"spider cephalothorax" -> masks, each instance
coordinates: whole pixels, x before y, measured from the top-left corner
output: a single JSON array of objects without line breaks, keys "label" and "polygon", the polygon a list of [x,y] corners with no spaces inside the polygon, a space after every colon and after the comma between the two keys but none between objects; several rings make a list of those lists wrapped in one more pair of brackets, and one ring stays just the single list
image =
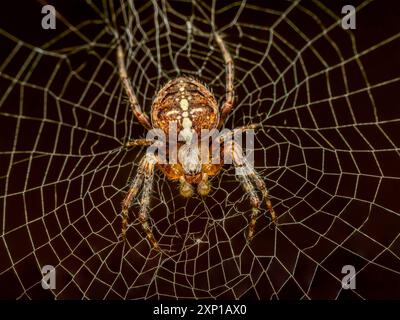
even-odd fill
[{"label": "spider cephalothorax", "polygon": [[[222,52],[226,66],[226,99],[220,109],[214,96],[201,82],[189,77],[179,77],[168,82],[157,94],[153,102],[151,110],[151,124],[147,115],[141,110],[127,76],[122,47],[118,46],[117,54],[120,78],[129,99],[133,113],[141,124],[148,129],[157,129],[162,131],[166,136],[170,136],[171,124],[175,127],[181,139],[177,143],[178,160],[164,162],[159,155],[148,153],[141,160],[136,176],[130,185],[129,190],[122,203],[122,235],[125,239],[128,222],[128,209],[141,189],[142,192],[138,217],[149,240],[155,248],[159,249],[158,243],[155,239],[148,222],[150,200],[155,168],[161,170],[169,180],[179,180],[181,196],[191,197],[195,185],[200,196],[206,196],[210,191],[209,177],[217,175],[222,167],[225,155],[229,155],[232,159],[235,167],[244,169],[245,174],[235,174],[249,196],[252,209],[252,214],[247,238],[251,240],[254,234],[256,220],[260,204],[260,200],[256,190],[260,190],[265,200],[273,221],[277,218],[272,207],[264,181],[244,157],[240,146],[234,141],[228,140],[226,135],[219,138],[218,143],[226,139],[218,163],[211,161],[212,151],[207,152],[205,156],[201,153],[200,138],[203,130],[217,129],[221,127],[234,102],[234,89],[233,85],[234,75],[233,61],[221,37],[216,33],[215,38]],[[127,142],[126,146],[143,145],[150,145],[154,141],[147,139],[138,139]],[[257,125],[249,125],[237,129],[240,131],[254,129]],[[164,139],[163,143],[167,150],[170,146],[168,141]]]}]

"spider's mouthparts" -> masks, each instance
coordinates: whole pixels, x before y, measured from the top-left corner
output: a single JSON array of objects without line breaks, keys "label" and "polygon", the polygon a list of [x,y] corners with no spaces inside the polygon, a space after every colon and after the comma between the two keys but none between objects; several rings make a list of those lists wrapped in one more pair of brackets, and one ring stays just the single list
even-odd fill
[{"label": "spider's mouthparts", "polygon": [[199,151],[197,147],[193,147],[186,145],[185,145],[180,148],[179,153],[179,159],[182,164],[185,174],[189,175],[193,175],[197,174],[201,171],[201,167],[200,156]]},{"label": "spider's mouthparts", "polygon": [[193,193],[193,189],[192,185],[185,181],[181,181],[180,186],[180,193],[183,197],[188,198],[192,197]]},{"label": "spider's mouthparts", "polygon": [[203,196],[207,196],[209,193],[211,189],[210,182],[208,181],[202,181],[198,184],[197,189],[197,191],[199,195]]}]

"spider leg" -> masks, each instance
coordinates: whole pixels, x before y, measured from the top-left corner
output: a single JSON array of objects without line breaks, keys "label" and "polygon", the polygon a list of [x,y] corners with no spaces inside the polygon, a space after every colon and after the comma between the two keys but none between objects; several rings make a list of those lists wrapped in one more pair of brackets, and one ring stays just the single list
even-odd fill
[{"label": "spider leg", "polygon": [[155,163],[153,163],[147,173],[145,178],[142,196],[140,202],[139,221],[141,222],[143,230],[144,230],[148,239],[152,245],[156,250],[160,250],[158,243],[155,239],[150,227],[148,220],[149,220],[149,215],[150,199],[152,191],[153,186],[154,174],[154,169]]},{"label": "spider leg", "polygon": [[258,214],[259,212],[260,200],[255,190],[254,185],[253,185],[248,177],[244,175],[236,175],[237,179],[240,181],[242,186],[246,193],[248,193],[252,209],[251,219],[249,224],[247,237],[248,241],[251,241],[253,237]]},{"label": "spider leg", "polygon": [[248,130],[256,130],[260,128],[262,124],[256,123],[253,124],[251,124],[239,127],[232,130],[227,131],[226,133],[220,136],[221,142],[227,138],[231,136],[236,136],[234,135],[240,134]]},{"label": "spider leg", "polygon": [[151,230],[148,220],[149,209],[154,177],[154,172],[157,159],[153,154],[146,154],[140,163],[137,175],[132,183],[129,191],[122,204],[122,235],[124,239],[125,237],[128,220],[128,210],[133,200],[137,194],[142,183],[143,183],[142,193],[140,201],[140,209],[138,218],[147,237],[150,242],[155,249],[160,250],[159,246]]},{"label": "spider leg", "polygon": [[155,142],[154,141],[154,140],[147,139],[143,138],[144,139],[134,139],[130,140],[123,145],[128,148],[128,147],[137,146],[148,146]]},{"label": "spider leg", "polygon": [[236,177],[241,183],[246,192],[249,193],[250,200],[252,207],[252,211],[251,220],[249,225],[248,238],[249,242],[251,240],[254,234],[255,226],[257,217],[259,212],[260,200],[256,192],[256,188],[260,190],[266,203],[266,205],[270,213],[272,222],[276,222],[276,215],[269,197],[268,191],[265,184],[263,180],[253,167],[249,164],[247,160],[243,155],[241,147],[233,141],[228,144],[228,152],[231,153],[235,167],[240,170],[236,172]]},{"label": "spider leg", "polygon": [[136,196],[139,191],[144,179],[144,175],[140,172],[138,172],[136,176],[130,185],[128,192],[122,202],[122,226],[121,235],[124,240],[126,239],[126,234],[128,223],[128,216],[129,208],[136,197]]},{"label": "spider leg", "polygon": [[219,34],[215,34],[215,38],[223,55],[226,67],[226,99],[221,108],[220,113],[219,127],[222,127],[227,116],[234,104],[234,84],[233,86],[234,78],[234,65],[233,60],[223,40]]},{"label": "spider leg", "polygon": [[140,123],[146,128],[151,129],[150,121],[147,115],[142,111],[132,87],[129,81],[125,64],[124,59],[125,61],[124,53],[121,45],[118,45],[117,52],[117,57],[118,69],[119,75],[125,91],[128,96],[131,107],[133,113],[137,118]]},{"label": "spider leg", "polygon": [[263,196],[264,200],[265,198],[266,205],[269,211],[271,216],[272,222],[276,223],[276,214],[274,210],[271,202],[269,198],[269,193],[267,188],[266,187],[265,183],[258,173],[255,170],[250,176],[256,185],[258,189],[262,192]]}]

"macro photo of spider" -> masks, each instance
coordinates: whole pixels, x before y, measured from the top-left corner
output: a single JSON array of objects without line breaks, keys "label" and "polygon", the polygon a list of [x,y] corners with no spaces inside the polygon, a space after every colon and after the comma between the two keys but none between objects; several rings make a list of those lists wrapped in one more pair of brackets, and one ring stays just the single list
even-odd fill
[{"label": "macro photo of spider", "polygon": [[[212,189],[208,178],[218,175],[224,164],[222,156],[219,163],[210,162],[211,154],[206,162],[200,155],[200,147],[198,143],[192,144],[194,134],[200,135],[202,129],[220,129],[224,124],[226,118],[234,105],[235,94],[234,87],[234,62],[223,40],[220,35],[215,33],[214,37],[223,56],[226,72],[226,93],[225,102],[219,107],[214,96],[208,88],[200,82],[190,77],[182,76],[169,81],[156,95],[151,107],[151,119],[142,111],[128,77],[125,61],[125,57],[121,44],[117,49],[117,60],[119,77],[128,98],[133,113],[141,125],[149,130],[154,129],[162,130],[167,136],[171,123],[175,124],[180,135],[184,139],[177,144],[179,161],[172,163],[162,163],[157,155],[149,153],[145,154],[140,161],[136,175],[129,185],[129,189],[122,202],[122,227],[121,236],[125,240],[129,221],[128,215],[130,207],[140,193],[138,218],[149,242],[156,249],[160,251],[160,247],[152,232],[149,221],[150,207],[150,201],[153,185],[155,170],[160,170],[170,181],[178,181],[180,194],[187,199],[193,195],[195,187],[200,196],[206,197]],[[240,183],[249,198],[252,211],[246,239],[250,242],[254,235],[257,217],[260,209],[261,201],[257,191],[261,193],[271,216],[272,222],[276,222],[276,215],[271,203],[264,180],[247,161],[240,146],[234,141],[230,141],[224,145],[224,154],[230,154],[234,167],[246,169],[247,174],[236,174],[236,178]],[[135,139],[127,142],[124,147],[143,146],[154,143],[148,139]],[[240,132],[259,127],[255,123],[235,129]]]}]

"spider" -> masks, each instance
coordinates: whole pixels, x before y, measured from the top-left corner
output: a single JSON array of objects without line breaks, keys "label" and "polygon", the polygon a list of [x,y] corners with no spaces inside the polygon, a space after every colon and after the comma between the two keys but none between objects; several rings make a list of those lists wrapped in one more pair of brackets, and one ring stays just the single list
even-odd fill
[{"label": "spider", "polygon": [[[201,129],[217,129],[222,127],[227,116],[234,105],[234,62],[224,42],[219,34],[214,34],[215,39],[223,56],[226,72],[226,100],[219,109],[215,97],[206,86],[194,79],[186,76],[181,76],[170,81],[159,90],[152,104],[151,111],[151,122],[140,106],[128,79],[124,53],[120,44],[117,48],[117,61],[120,80],[127,95],[133,113],[141,125],[149,130],[156,128],[168,134],[169,123],[175,122],[180,133],[184,138],[186,142],[190,142],[194,133],[200,134]],[[129,209],[141,189],[140,208],[138,218],[149,242],[156,249],[160,251],[160,247],[151,230],[149,222],[149,209],[155,170],[160,170],[170,181],[178,181],[180,194],[184,197],[189,198],[193,195],[195,185],[200,196],[207,196],[211,189],[209,177],[218,175],[224,163],[213,164],[208,161],[202,164],[197,145],[190,145],[180,142],[178,146],[179,152],[183,155],[179,162],[172,164],[162,164],[156,155],[148,153],[141,159],[136,175],[130,184],[129,189],[122,202],[122,225],[121,236],[125,240],[128,223],[128,213]],[[239,145],[231,140],[225,147],[232,158],[234,166],[248,169],[249,174],[235,176],[249,196],[252,212],[247,235],[248,242],[253,238],[258,213],[261,201],[256,191],[258,188],[264,198],[273,222],[276,220],[276,215],[268,195],[268,191],[262,178],[246,160]],[[152,142],[147,139],[134,139],[127,142],[126,147],[149,145]],[[239,128],[240,132],[258,127],[253,124]]]}]

